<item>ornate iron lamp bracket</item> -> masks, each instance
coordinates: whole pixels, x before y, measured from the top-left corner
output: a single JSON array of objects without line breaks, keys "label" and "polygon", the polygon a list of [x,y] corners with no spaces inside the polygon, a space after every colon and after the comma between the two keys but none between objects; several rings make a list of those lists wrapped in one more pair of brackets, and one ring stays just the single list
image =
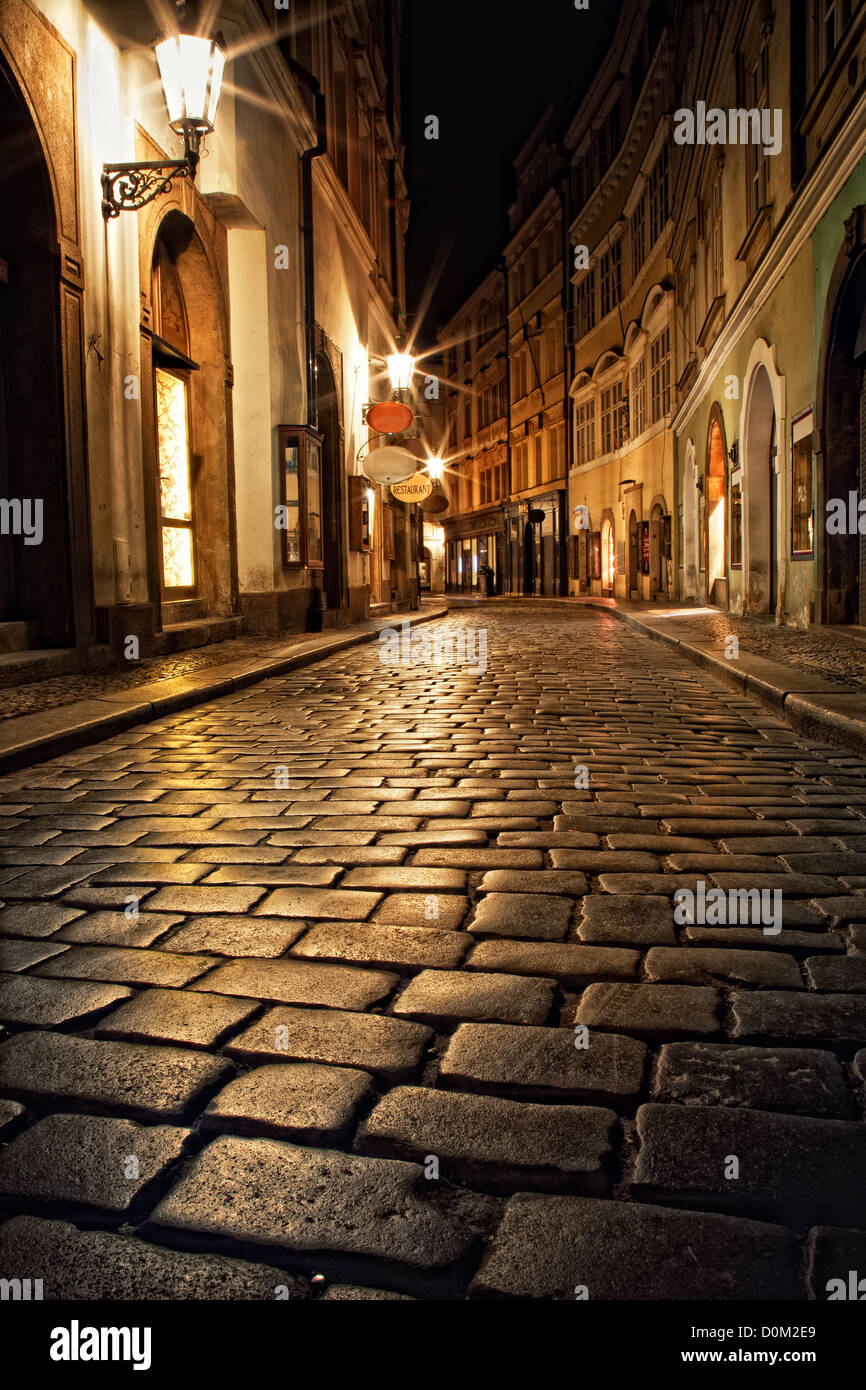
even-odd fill
[{"label": "ornate iron lamp bracket", "polygon": [[102,203],[103,216],[107,219],[115,218],[124,210],[138,210],[158,196],[169,191],[174,177],[192,177],[194,172],[187,160],[175,161],[154,161],[137,164],[122,164],[104,167],[102,175],[103,198]]}]

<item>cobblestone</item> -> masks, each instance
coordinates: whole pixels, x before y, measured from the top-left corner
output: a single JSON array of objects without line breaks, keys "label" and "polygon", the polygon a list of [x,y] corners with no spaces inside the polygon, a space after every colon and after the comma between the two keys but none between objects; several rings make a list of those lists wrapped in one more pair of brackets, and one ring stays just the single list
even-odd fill
[{"label": "cobblestone", "polygon": [[778,1049],[695,1042],[668,1043],[660,1049],[652,1091],[654,1099],[688,1104],[745,1107],[805,1114],[821,1118],[856,1118],[856,1111],[839,1063],[832,1054],[815,1049],[784,1048]]},{"label": "cobblestone", "polygon": [[[541,1298],[573,1300],[577,1292],[591,1300],[721,1300],[790,1299],[798,1297],[798,1247],[792,1235],[781,1227],[719,1215],[678,1211],[651,1205],[633,1205],[595,1199],[521,1194],[512,1198],[470,1292],[480,1298]],[[694,1259],[671,1259],[671,1251],[689,1250]]]},{"label": "cobblestone", "polygon": [[314,1151],[275,1141],[220,1137],[205,1148],[153,1214],[154,1226],[233,1238],[259,1247],[286,1246],[300,1252],[329,1252],[371,1257],[408,1266],[437,1269],[453,1264],[478,1240],[486,1215],[484,1206],[467,1197],[463,1202],[460,1220],[415,1191],[424,1171],[416,1164],[360,1157],[329,1150]]},{"label": "cobblestone", "polygon": [[308,1281],[280,1270],[219,1255],[188,1254],[162,1248],[134,1237],[78,1229],[70,1223],[18,1216],[0,1225],[0,1277],[19,1277],[22,1270],[43,1281],[43,1296],[46,1301],[235,1300],[274,1300],[277,1289],[286,1290],[282,1296],[295,1299],[309,1296]]},{"label": "cobblestone", "polygon": [[[53,1296],[70,1296],[78,1260],[83,1297],[190,1298],[194,1282],[223,1298],[319,1297],[325,1267],[329,1298],[574,1298],[577,1284],[596,1298],[793,1299],[805,1297],[803,1240],[809,1224],[813,1297],[845,1260],[860,1260],[866,1035],[866,762],[796,734],[767,709],[609,616],[576,606],[488,604],[488,670],[381,667],[375,648],[359,648],[0,778],[0,1117],[8,1153],[24,1154],[34,1189],[5,1195],[20,1214],[0,1228],[0,1250],[34,1247],[33,1273],[53,1268]],[[50,1175],[62,1134],[154,1135],[168,1126],[173,1148],[136,1191],[86,1173]],[[674,892],[704,879],[708,886],[781,889],[781,932],[770,937],[750,923],[676,922]],[[729,1155],[740,1159],[739,1179],[718,1174]]]},{"label": "cobblestone", "polygon": [[89,1115],[55,1114],[38,1121],[11,1141],[0,1153],[0,1187],[9,1197],[95,1208],[120,1214],[128,1211],[165,1168],[179,1158],[189,1130],[167,1125],[141,1125],[130,1121]]},{"label": "cobblestone", "polygon": [[646,1104],[637,1111],[637,1130],[640,1146],[631,1186],[634,1192],[648,1198],[678,1199],[693,1205],[716,1205],[746,1213],[771,1212],[796,1227],[807,1221],[837,1222],[842,1214],[859,1224],[866,1220],[866,1194],[861,1181],[866,1162],[866,1128],[862,1124],[769,1113],[757,1110]]},{"label": "cobblestone", "polygon": [[435,1155],[448,1174],[483,1172],[494,1184],[519,1187],[579,1182],[584,1191],[594,1192],[605,1190],[603,1163],[610,1150],[611,1133],[617,1118],[613,1111],[589,1106],[575,1107],[521,1103],[509,1100],[403,1086],[395,1089],[380,1101],[360,1128],[354,1147],[362,1153],[423,1161],[427,1155]]},{"label": "cobblestone", "polygon": [[207,1129],[227,1130],[241,1135],[274,1137],[318,1145],[333,1144],[345,1137],[358,1108],[370,1092],[372,1079],[364,1071],[299,1063],[282,1063],[258,1067],[229,1084],[212,1099],[201,1119]]}]

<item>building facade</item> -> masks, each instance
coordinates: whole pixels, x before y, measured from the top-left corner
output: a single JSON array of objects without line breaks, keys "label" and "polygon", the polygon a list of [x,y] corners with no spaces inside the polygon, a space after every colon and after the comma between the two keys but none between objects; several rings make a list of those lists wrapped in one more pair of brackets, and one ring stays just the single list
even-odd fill
[{"label": "building facade", "polygon": [[[678,72],[678,108],[718,110],[727,118],[722,142],[683,144],[672,253],[681,296],[693,266],[696,307],[683,318],[683,370],[675,426],[679,482],[679,594],[794,625],[864,623],[864,538],[859,529],[858,503],[866,492],[866,408],[863,403],[863,368],[866,361],[866,272],[863,218],[866,183],[866,4],[810,0],[785,7],[739,3],[721,12],[690,4],[682,18],[687,55]],[[739,114],[756,110],[766,122],[759,138]]]},{"label": "building facade", "polygon": [[298,0],[287,16],[272,5],[236,0],[210,7],[208,21],[223,34],[228,64],[214,131],[207,137],[196,179],[179,178],[139,210],[103,216],[102,166],[181,157],[180,140],[169,124],[151,46],[156,25],[147,6],[92,0],[6,0],[0,11],[0,109],[16,159],[4,161],[0,202],[0,341],[5,388],[0,417],[0,487],[8,509],[42,499],[42,543],[4,524],[0,620],[25,626],[32,646],[104,648],[129,656],[131,635],[141,655],[240,632],[272,632],[359,620],[376,604],[417,604],[416,539],[411,514],[364,479],[358,455],[367,440],[363,406],[382,390],[380,361],[393,350],[403,326],[403,249],[408,215],[399,122],[399,5],[386,0],[354,4],[336,16],[319,0]]},{"label": "building facade", "polygon": [[[722,8],[710,0],[639,0],[623,7],[609,51],[562,132],[547,113],[516,161],[518,192],[504,255],[507,272],[509,489],[502,501],[502,592],[571,594],[686,602],[790,624],[864,624],[866,617],[866,5],[863,0],[738,1]],[[459,535],[495,534],[499,519],[470,515],[483,504],[477,491],[457,491],[445,523],[453,540],[449,587],[467,588]],[[461,420],[461,391],[478,392],[478,373],[462,359],[452,365],[453,446],[469,458],[459,471],[475,479],[477,437]],[[473,295],[442,336],[458,338],[469,333]],[[558,525],[567,543],[567,565],[560,560]]]},{"label": "building facade", "polygon": [[569,501],[571,593],[644,600],[671,595],[673,586],[672,517],[675,489],[671,422],[675,406],[676,298],[668,269],[675,170],[671,147],[670,103],[674,40],[659,4],[625,7],[611,47],[564,138],[569,157],[569,389],[571,456]]},{"label": "building facade", "polygon": [[506,511],[508,542],[508,592],[527,595],[554,595],[567,592],[567,487],[565,387],[565,170],[554,128],[552,111],[548,109],[515,161],[517,198],[509,211],[510,238],[504,250],[508,282],[508,341],[510,400],[511,491]]},{"label": "building facade", "polygon": [[444,454],[449,461],[444,483],[451,503],[444,520],[446,593],[479,593],[489,585],[491,592],[508,592],[510,565],[504,506],[509,496],[508,414],[509,410],[505,275],[501,268],[491,272],[439,335],[446,389]]}]

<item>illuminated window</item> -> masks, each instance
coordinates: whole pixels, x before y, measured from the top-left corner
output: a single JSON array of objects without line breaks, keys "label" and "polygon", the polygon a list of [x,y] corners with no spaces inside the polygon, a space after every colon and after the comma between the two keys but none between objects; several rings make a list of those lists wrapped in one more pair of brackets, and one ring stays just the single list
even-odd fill
[{"label": "illuminated window", "polygon": [[162,367],[156,367],[155,374],[157,437],[162,533],[163,579],[165,589],[191,589],[195,583],[192,528],[192,505],[189,452],[187,383],[183,377]]}]

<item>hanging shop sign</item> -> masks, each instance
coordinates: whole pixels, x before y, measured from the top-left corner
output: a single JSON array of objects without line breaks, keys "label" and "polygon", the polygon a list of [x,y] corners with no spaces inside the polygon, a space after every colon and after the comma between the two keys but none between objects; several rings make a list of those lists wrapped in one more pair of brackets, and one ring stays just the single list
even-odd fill
[{"label": "hanging shop sign", "polygon": [[391,493],[396,499],[408,504],[421,503],[425,501],[433,491],[433,484],[426,473],[416,472],[413,476],[401,482],[392,484],[390,489]]},{"label": "hanging shop sign", "polygon": [[642,521],[641,526],[642,564],[642,571],[644,575],[650,574],[650,525],[648,521]]}]

